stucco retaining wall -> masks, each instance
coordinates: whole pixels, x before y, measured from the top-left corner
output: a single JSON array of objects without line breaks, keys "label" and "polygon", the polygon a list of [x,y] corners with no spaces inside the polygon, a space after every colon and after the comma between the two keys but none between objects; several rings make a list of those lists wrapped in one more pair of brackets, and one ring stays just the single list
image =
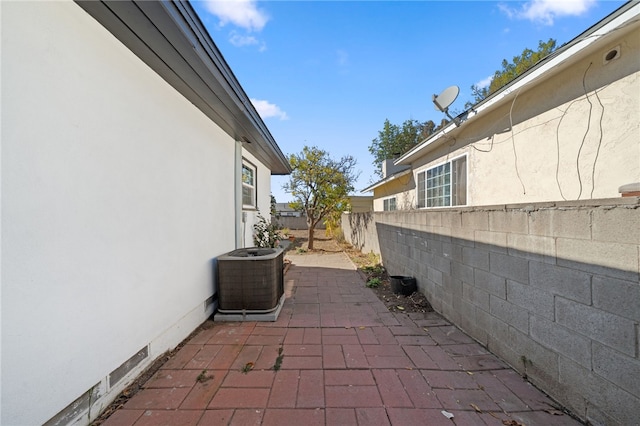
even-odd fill
[{"label": "stucco retaining wall", "polygon": [[426,294],[433,307],[581,418],[597,424],[635,425],[640,417],[640,326],[640,197],[572,202],[531,204],[452,209],[386,212],[343,215],[344,237],[363,251],[379,253],[390,274],[415,276],[420,290]]}]

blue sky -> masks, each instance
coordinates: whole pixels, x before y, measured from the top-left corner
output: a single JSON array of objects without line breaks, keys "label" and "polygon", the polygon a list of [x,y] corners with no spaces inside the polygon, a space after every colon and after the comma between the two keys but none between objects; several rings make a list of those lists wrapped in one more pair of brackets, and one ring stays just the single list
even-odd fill
[{"label": "blue sky", "polygon": [[[470,86],[488,84],[488,78],[501,67],[502,59],[510,60],[527,48],[536,49],[540,40],[556,39],[559,45],[569,41],[619,7],[624,1],[568,0],[499,1],[270,1],[238,0],[211,1],[197,0],[191,2],[223,55],[285,155],[300,152],[304,145],[321,147],[335,159],[348,155],[355,156],[360,176],[356,184],[356,194],[376,180],[369,147],[387,119],[398,126],[408,119],[440,121],[445,116],[435,109],[430,98],[452,84],[460,87],[460,94],[450,109],[461,112],[466,101],[472,100]],[[288,202],[292,199],[281,187],[289,178],[273,176],[272,192],[278,202]]]}]

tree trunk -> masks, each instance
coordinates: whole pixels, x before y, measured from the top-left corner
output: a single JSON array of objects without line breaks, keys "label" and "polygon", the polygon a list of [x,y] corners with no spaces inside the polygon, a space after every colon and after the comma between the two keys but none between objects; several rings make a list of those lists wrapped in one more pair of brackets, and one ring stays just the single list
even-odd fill
[{"label": "tree trunk", "polygon": [[313,250],[314,236],[314,225],[312,224],[308,224],[308,250]]}]

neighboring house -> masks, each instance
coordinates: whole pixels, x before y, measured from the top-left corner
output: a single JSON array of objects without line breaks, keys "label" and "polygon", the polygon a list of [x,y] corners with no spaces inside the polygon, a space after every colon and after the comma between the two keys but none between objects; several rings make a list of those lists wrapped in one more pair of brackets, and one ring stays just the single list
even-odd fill
[{"label": "neighboring house", "polygon": [[304,211],[296,210],[290,207],[289,203],[276,203],[275,209],[276,211],[276,217],[300,217],[304,216]]},{"label": "neighboring house", "polygon": [[410,166],[412,171],[394,172],[362,192],[374,191],[374,211],[397,209],[487,205],[619,197],[619,188],[640,182],[640,38],[639,2],[629,2],[562,47],[502,89],[458,117],[459,125],[452,123],[397,159],[395,166]]},{"label": "neighboring house", "polygon": [[307,229],[306,216],[303,211],[294,210],[294,209],[290,207],[289,203],[276,203],[275,209],[276,215],[271,217],[272,223],[277,223],[280,227],[289,229],[290,230],[296,230]]},{"label": "neighboring house", "polygon": [[216,305],[215,258],[238,247],[252,245],[252,228],[258,209],[267,215],[270,207],[270,175],[290,173],[289,164],[188,2],[128,1],[2,2],[2,252],[2,397],[0,423],[4,425],[87,424],[153,360],[176,345],[213,313]]},{"label": "neighboring house", "polygon": [[373,211],[373,197],[369,196],[349,196],[350,210],[351,212],[356,213],[370,212]]},{"label": "neighboring house", "polygon": [[379,181],[362,190],[361,193],[367,193],[373,191],[372,202],[373,211],[383,211],[406,210],[414,208],[415,204],[415,199],[414,195],[408,188],[414,187],[412,171],[410,166],[398,166],[394,164],[394,160],[389,159],[382,163],[382,172],[383,178]]}]

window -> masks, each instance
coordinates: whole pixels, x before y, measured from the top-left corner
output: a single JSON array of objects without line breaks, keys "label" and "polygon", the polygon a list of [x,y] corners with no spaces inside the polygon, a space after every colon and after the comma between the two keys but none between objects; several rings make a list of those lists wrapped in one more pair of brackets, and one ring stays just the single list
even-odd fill
[{"label": "window", "polygon": [[242,197],[243,207],[256,208],[256,168],[249,163],[243,162],[242,171]]},{"label": "window", "polygon": [[397,198],[393,197],[392,198],[388,198],[383,200],[383,210],[386,211],[392,211],[396,210],[396,199]]},{"label": "window", "polygon": [[467,201],[466,198],[467,189],[466,178],[466,155],[455,159],[417,174],[417,195],[419,208],[428,207],[443,207],[465,205]]}]

